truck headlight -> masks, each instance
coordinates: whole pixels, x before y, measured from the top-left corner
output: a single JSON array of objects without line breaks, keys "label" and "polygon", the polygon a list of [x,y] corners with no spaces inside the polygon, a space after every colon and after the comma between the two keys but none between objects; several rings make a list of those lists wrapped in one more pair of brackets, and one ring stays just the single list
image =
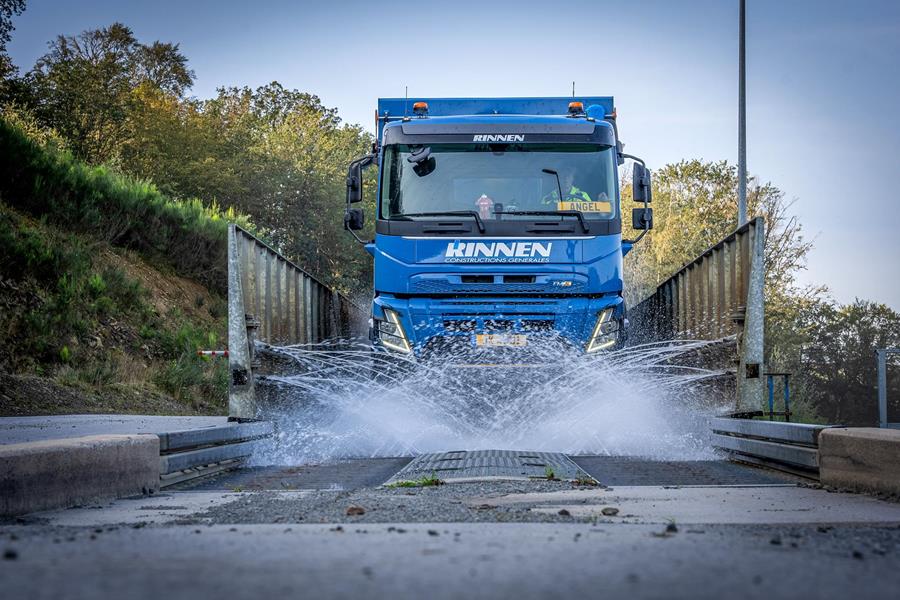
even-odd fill
[{"label": "truck headlight", "polygon": [[403,353],[411,353],[411,347],[404,331],[398,315],[393,309],[385,308],[384,310],[385,320],[376,320],[377,328],[376,334],[382,345],[391,350]]},{"label": "truck headlight", "polygon": [[615,345],[618,336],[619,322],[612,318],[616,308],[611,307],[603,310],[599,315],[586,348],[586,353],[591,353],[610,348]]}]

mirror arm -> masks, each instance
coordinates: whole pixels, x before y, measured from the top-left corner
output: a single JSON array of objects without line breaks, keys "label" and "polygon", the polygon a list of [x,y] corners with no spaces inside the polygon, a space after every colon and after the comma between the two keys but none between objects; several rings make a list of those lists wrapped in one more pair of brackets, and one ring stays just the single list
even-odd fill
[{"label": "mirror arm", "polygon": [[646,228],[646,224],[645,223],[645,227],[641,232],[635,239],[631,240],[622,240],[623,243],[627,243],[633,245],[638,243],[646,234],[646,233],[650,230]]},{"label": "mirror arm", "polygon": [[347,226],[349,220],[349,216],[345,214],[345,230],[349,232],[354,238],[357,242],[363,245],[370,243],[370,242],[362,239],[357,235],[355,231]]},{"label": "mirror arm", "polygon": [[646,164],[645,161],[640,158],[636,156],[619,152],[619,156],[626,159],[630,159],[641,164],[642,166],[646,168]]}]

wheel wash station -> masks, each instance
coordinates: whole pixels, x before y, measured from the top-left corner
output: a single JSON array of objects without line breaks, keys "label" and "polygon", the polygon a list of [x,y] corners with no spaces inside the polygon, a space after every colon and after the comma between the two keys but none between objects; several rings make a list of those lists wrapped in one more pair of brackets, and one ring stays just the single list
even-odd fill
[{"label": "wheel wash station", "polygon": [[[66,449],[0,447],[7,456],[5,481],[17,482],[4,497],[5,515],[75,504],[94,496],[120,496],[178,486],[241,468],[260,443],[270,443],[280,424],[267,413],[271,390],[264,381],[277,368],[266,349],[301,346],[308,351],[343,344],[365,349],[371,360],[440,361],[443,353],[488,369],[492,360],[509,367],[543,345],[556,344],[576,355],[614,354],[638,346],[699,339],[710,343],[678,359],[720,373],[709,389],[728,410],[708,415],[708,441],[728,458],[847,488],[900,494],[900,432],[892,429],[884,393],[884,366],[889,349],[880,352],[882,428],[849,428],[792,422],[789,373],[769,372],[764,362],[764,286],[765,224],[761,216],[750,219],[660,283],[653,294],[635,306],[625,306],[623,284],[629,254],[653,226],[651,173],[640,158],[624,153],[613,97],[379,99],[376,112],[377,140],[370,153],[349,164],[344,227],[374,260],[373,296],[367,307],[342,295],[239,226],[230,226],[228,238],[228,317],[229,415],[198,427],[178,425],[106,428],[103,442],[72,442]],[[452,448],[415,457],[384,483],[436,476],[448,482],[485,478],[538,479],[548,472],[573,480],[591,477],[572,456],[521,449]],[[629,223],[623,216],[619,169],[630,159],[633,208]],[[377,168],[375,213],[362,210],[364,169]],[[47,472],[90,470],[73,485],[50,481]],[[363,239],[366,218],[374,219],[374,238]],[[51,452],[53,460],[13,459],[12,455],[44,456]]]}]

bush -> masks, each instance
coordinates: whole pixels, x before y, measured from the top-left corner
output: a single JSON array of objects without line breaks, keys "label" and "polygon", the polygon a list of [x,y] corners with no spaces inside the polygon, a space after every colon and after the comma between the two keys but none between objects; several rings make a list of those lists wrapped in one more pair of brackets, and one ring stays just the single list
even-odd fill
[{"label": "bush", "polygon": [[203,400],[220,404],[227,394],[228,374],[227,365],[223,362],[214,362],[199,356],[194,352],[185,351],[173,360],[169,361],[157,374],[155,382],[159,388],[169,394],[177,400],[191,402],[195,409],[200,408]]}]

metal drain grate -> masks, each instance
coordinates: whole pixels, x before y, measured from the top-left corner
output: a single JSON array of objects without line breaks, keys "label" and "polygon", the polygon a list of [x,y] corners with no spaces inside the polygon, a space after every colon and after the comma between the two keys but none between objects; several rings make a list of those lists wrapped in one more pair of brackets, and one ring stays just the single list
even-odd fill
[{"label": "metal drain grate", "polygon": [[555,477],[564,480],[574,480],[590,476],[563,453],[498,450],[479,450],[477,451],[456,451],[419,455],[384,484],[388,485],[401,481],[410,481],[433,476],[448,482],[500,479],[513,480],[542,479],[546,477],[550,468]]}]

